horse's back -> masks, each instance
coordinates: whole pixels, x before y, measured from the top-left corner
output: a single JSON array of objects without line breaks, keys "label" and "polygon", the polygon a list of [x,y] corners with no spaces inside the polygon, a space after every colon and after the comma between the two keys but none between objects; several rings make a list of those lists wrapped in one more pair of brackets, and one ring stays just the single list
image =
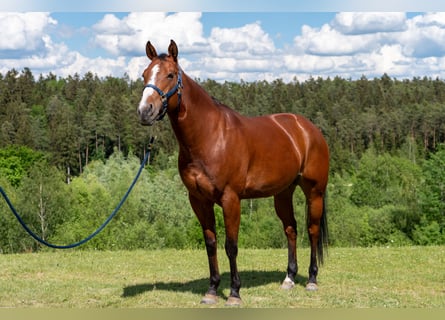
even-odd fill
[{"label": "horse's back", "polygon": [[314,125],[310,120],[301,115],[289,113],[280,113],[250,118],[246,120],[249,130],[249,134],[255,138],[255,145],[262,144],[262,141],[266,143],[271,147],[275,145],[279,146],[281,145],[288,149],[286,153],[292,152],[296,153],[303,162],[311,152],[318,152],[313,156],[328,157],[329,155],[328,146],[319,128]]}]

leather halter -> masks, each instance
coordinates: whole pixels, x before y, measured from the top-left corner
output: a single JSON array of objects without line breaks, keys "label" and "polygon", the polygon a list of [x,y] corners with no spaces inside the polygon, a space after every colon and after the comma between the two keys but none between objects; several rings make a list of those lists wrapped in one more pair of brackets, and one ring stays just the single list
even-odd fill
[{"label": "leather halter", "polygon": [[178,95],[178,107],[179,107],[181,100],[182,79],[182,74],[181,70],[179,70],[178,75],[178,77],[176,85],[171,90],[166,93],[165,93],[159,88],[156,85],[152,84],[147,84],[143,87],[145,88],[151,88],[153,89],[160,95],[162,103],[162,109],[160,113],[158,115],[156,120],[159,121],[163,119],[167,111],[168,107],[168,99],[174,95],[176,92]]}]

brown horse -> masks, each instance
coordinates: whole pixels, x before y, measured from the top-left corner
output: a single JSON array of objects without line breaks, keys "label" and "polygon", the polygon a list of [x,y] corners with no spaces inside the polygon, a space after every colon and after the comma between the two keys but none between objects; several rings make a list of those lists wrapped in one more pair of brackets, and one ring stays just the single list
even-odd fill
[{"label": "brown horse", "polygon": [[216,303],[220,274],[218,268],[214,205],[222,206],[226,233],[225,250],[230,263],[231,289],[226,305],[239,305],[241,301],[239,292],[241,284],[236,261],[238,250],[238,235],[240,223],[240,199],[274,196],[275,212],[281,220],[288,243],[288,260],[287,275],[281,286],[286,289],[292,288],[297,274],[296,241],[297,232],[292,199],[296,185],[301,187],[306,198],[307,210],[307,225],[311,248],[309,274],[307,290],[317,290],[316,279],[318,271],[317,258],[322,262],[323,248],[327,243],[327,224],[324,198],[328,179],[329,157],[328,147],[320,131],[306,118],[293,114],[277,114],[255,117],[245,117],[214,99],[200,86],[183,72],[178,63],[178,47],[172,39],[167,54],[158,55],[149,40],[146,45],[146,53],[151,62],[143,72],[144,90],[138,109],[140,120],[143,125],[152,125],[167,113],[179,145],[178,167],[183,182],[188,190],[190,203],[202,227],[208,258],[210,273],[210,286],[201,303]]}]

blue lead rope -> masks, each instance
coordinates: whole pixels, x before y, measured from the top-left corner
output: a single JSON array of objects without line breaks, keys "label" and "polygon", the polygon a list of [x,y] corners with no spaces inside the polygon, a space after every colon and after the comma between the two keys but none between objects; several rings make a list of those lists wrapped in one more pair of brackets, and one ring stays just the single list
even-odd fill
[{"label": "blue lead rope", "polygon": [[77,247],[87,242],[93,238],[103,230],[114,217],[122,206],[126,200],[140,176],[145,165],[148,160],[150,153],[150,149],[149,149],[133,181],[125,194],[119,203],[103,224],[95,231],[87,237],[80,241],[67,245],[58,245],[52,244],[44,240],[33,232],[26,224],[16,210],[12,204],[10,200],[2,188],[0,186],[0,192],[3,197],[14,215],[22,226],[30,236],[40,243],[51,248],[60,249],[68,249]]}]

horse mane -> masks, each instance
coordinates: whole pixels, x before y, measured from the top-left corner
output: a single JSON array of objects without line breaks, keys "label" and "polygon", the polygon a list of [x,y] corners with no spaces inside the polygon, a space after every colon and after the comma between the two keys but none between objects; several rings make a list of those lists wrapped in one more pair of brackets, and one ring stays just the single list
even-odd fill
[{"label": "horse mane", "polygon": [[231,107],[225,104],[216,98],[217,97],[211,96],[211,99],[215,105],[219,108],[223,110],[229,111],[230,114],[235,115],[238,117],[243,117],[243,115],[238,112],[238,111]]},{"label": "horse mane", "polygon": [[223,103],[215,97],[213,96],[211,96],[212,99],[215,104],[221,105]]}]

